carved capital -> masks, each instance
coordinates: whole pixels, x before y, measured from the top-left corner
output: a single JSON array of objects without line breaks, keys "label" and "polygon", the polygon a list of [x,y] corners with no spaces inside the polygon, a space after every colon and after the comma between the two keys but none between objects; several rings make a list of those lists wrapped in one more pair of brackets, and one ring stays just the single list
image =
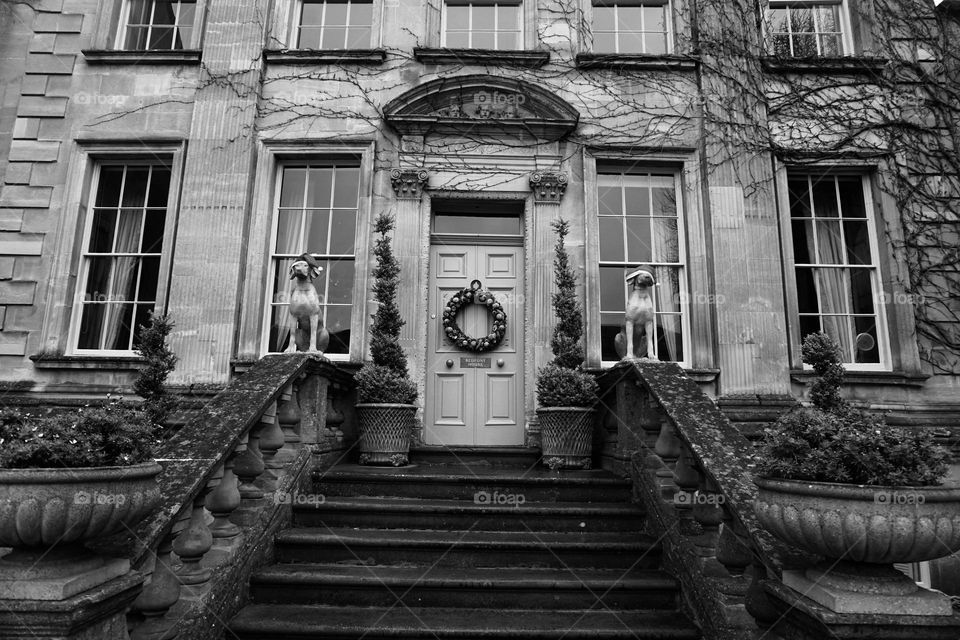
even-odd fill
[{"label": "carved capital", "polygon": [[561,173],[548,173],[536,172],[531,175],[529,180],[530,186],[533,191],[536,202],[559,203],[565,193],[567,186],[567,178],[565,174]]},{"label": "carved capital", "polygon": [[428,175],[427,171],[413,169],[409,170],[393,169],[391,173],[391,182],[393,190],[398,198],[411,199],[419,199],[428,181]]}]

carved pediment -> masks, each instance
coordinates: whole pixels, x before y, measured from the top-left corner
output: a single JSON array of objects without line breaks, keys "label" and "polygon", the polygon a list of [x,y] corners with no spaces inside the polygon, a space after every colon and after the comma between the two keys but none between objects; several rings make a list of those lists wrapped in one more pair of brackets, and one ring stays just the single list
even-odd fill
[{"label": "carved pediment", "polygon": [[432,132],[476,132],[486,134],[527,132],[540,138],[557,139],[575,129],[580,114],[561,98],[543,88],[518,80],[481,75],[472,75],[434,80],[414,88],[388,103],[384,110],[386,121],[402,134],[421,135]]}]

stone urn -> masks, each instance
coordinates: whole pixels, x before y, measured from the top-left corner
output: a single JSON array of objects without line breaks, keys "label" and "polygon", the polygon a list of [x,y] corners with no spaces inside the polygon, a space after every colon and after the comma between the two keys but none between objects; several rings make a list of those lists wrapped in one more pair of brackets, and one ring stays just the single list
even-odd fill
[{"label": "stone urn", "polygon": [[592,465],[592,455],[594,412],[593,408],[573,407],[543,407],[537,409],[541,435],[542,460],[545,465],[552,469],[590,469]]},{"label": "stone urn", "polygon": [[784,542],[832,560],[825,565],[802,572],[784,571],[784,583],[835,611],[847,613],[886,613],[894,610],[915,615],[950,615],[950,600],[941,594],[919,589],[915,583],[892,567],[893,563],[912,563],[940,558],[960,550],[960,487],[888,487],[792,480],[775,478],[754,478],[759,491],[754,510],[761,525]]},{"label": "stone urn", "polygon": [[387,466],[403,466],[408,464],[410,443],[413,431],[417,406],[412,404],[382,403],[356,403],[359,435],[360,464]]},{"label": "stone urn", "polygon": [[161,498],[157,477],[163,469],[156,461],[123,467],[0,469],[0,547],[12,547],[13,551],[0,559],[0,598],[62,599],[130,570],[127,560],[107,559],[97,556],[84,549],[83,544],[133,527],[157,508]]}]

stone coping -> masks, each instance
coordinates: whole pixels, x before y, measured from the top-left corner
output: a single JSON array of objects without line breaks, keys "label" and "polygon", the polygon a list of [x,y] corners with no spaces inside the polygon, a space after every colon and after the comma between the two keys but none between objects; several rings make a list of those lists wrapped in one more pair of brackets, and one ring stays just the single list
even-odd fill
[{"label": "stone coping", "polygon": [[698,57],[679,55],[654,55],[603,53],[581,53],[576,55],[576,66],[581,69],[601,69],[651,71],[673,71],[690,72],[695,71],[700,62]]}]

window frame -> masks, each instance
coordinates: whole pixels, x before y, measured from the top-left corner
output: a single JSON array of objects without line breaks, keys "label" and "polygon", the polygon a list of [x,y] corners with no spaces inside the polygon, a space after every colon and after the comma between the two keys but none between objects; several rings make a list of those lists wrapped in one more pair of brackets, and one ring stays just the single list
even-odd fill
[{"label": "window frame", "polygon": [[356,159],[360,168],[360,177],[356,240],[354,257],[356,266],[352,296],[351,334],[348,354],[332,354],[328,357],[334,361],[361,362],[364,358],[366,328],[370,311],[368,307],[370,268],[368,264],[372,247],[371,210],[373,197],[375,144],[374,140],[359,140],[354,143],[331,144],[322,141],[286,140],[258,140],[252,211],[261,213],[252,215],[248,229],[249,247],[248,277],[244,281],[240,295],[240,318],[237,345],[237,360],[256,360],[269,352],[269,306],[271,290],[273,244],[282,168],[288,164],[305,164],[312,160],[327,161],[338,157]]},{"label": "window frame", "polygon": [[[295,0],[293,9],[289,40],[291,48],[295,50],[313,51],[336,50],[364,50],[373,48],[379,39],[379,26],[376,11],[378,6],[375,0],[369,0],[365,2],[354,0],[320,0],[316,2],[308,2],[308,0]],[[305,4],[345,4],[349,5],[369,4],[371,16],[369,27],[370,31],[370,37],[368,43],[362,47],[310,48],[305,48],[300,45],[303,12]],[[320,25],[321,35],[328,26]],[[347,29],[352,28],[348,21]],[[322,45],[322,34],[320,42]]]},{"label": "window frame", "polygon": [[[588,49],[591,53],[614,56],[656,56],[673,55],[676,51],[675,20],[672,0],[588,0],[590,14],[587,23],[589,28],[590,40]],[[619,6],[633,7],[656,6],[664,7],[665,22],[666,51],[662,53],[607,51],[598,51],[596,47],[595,12],[596,7],[616,7]],[[621,31],[615,31],[615,35],[619,35]]]},{"label": "window frame", "polygon": [[[336,303],[335,307],[350,307],[351,312],[350,321],[351,335],[346,354],[324,354],[333,361],[349,361],[353,351],[354,339],[354,322],[356,310],[358,271],[361,267],[357,255],[359,245],[364,241],[360,219],[363,180],[361,158],[344,154],[324,157],[314,156],[301,159],[287,158],[277,163],[275,171],[274,205],[271,213],[272,217],[267,259],[268,270],[265,288],[264,312],[261,351],[264,355],[284,352],[269,350],[271,320],[274,307],[281,306],[274,303],[274,297],[278,292],[272,290],[272,285],[275,261],[289,259],[276,257],[280,255],[288,256],[291,254],[279,254],[275,251],[279,224],[280,201],[284,169],[292,167],[305,167],[326,165],[345,168],[355,166],[358,170],[357,222],[355,227],[354,254],[324,254],[316,259],[322,261],[352,259],[354,267],[354,283],[350,305]],[[287,343],[285,339],[281,346],[285,347]],[[323,300],[322,305],[326,307],[327,303]],[[308,209],[304,205],[301,210]]]},{"label": "window frame", "polygon": [[[528,38],[525,27],[526,21],[525,13],[526,9],[524,0],[442,0],[442,5],[440,9],[440,48],[448,48],[447,37],[448,8],[452,5],[457,6],[514,6],[518,7],[516,31],[519,35],[519,41],[516,48],[508,49],[502,49],[498,48],[486,49],[471,46],[455,48],[501,51],[499,52],[522,51],[528,48],[526,43]],[[467,32],[472,41],[474,34],[473,27]],[[495,27],[493,34],[499,34],[500,30]],[[499,20],[495,19],[495,25]]]},{"label": "window frame", "polygon": [[[127,46],[126,42],[131,0],[112,0],[114,4],[112,13],[116,14],[115,19],[111,20],[112,28],[112,41],[110,49],[120,51],[139,51],[147,54],[154,53],[174,53],[199,49],[201,45],[207,0],[195,0],[194,17],[190,42],[184,44],[183,48],[155,49],[134,49]],[[151,0],[155,4],[158,0]]]},{"label": "window frame", "polygon": [[[299,44],[299,32],[304,0],[287,0],[274,3],[272,24],[274,25],[267,48],[276,47],[297,51],[332,51],[337,49],[300,49]],[[347,51],[363,51],[380,48],[382,44],[382,32],[383,12],[385,7],[384,0],[370,0],[371,8],[370,41],[368,47],[345,49]]]},{"label": "window frame", "polygon": [[[836,56],[815,55],[812,59],[837,57],[848,57],[855,54],[853,24],[848,0],[768,0],[764,8],[764,13],[762,22],[764,51],[770,56],[775,56],[773,46],[770,11],[774,8],[789,8],[806,6],[829,5],[839,6],[839,14],[841,33],[840,40],[842,51]],[[807,56],[797,56],[791,55],[781,59],[788,60],[796,60],[811,59]],[[792,30],[789,35],[795,35]]]},{"label": "window frame", "polygon": [[[66,343],[54,347],[52,351],[62,350],[66,355],[89,357],[111,357],[136,355],[136,350],[80,349],[78,345],[83,306],[82,299],[87,277],[87,251],[101,169],[104,165],[121,164],[135,166],[163,164],[170,167],[171,175],[167,198],[167,208],[156,295],[155,310],[164,313],[168,306],[171,271],[179,209],[179,188],[182,177],[182,148],[176,148],[148,153],[138,152],[132,149],[116,149],[92,154],[84,160],[83,192],[77,205],[78,214],[74,221],[76,232],[71,235],[64,234],[64,228],[58,231],[58,246],[62,248],[65,241],[73,243],[66,253],[72,257],[69,268],[73,275],[64,307],[66,318],[62,319],[49,312],[54,300],[61,296],[53,290],[48,300],[48,322],[44,323],[43,335],[49,337],[56,327],[62,320]],[[54,264],[54,273],[67,265]],[[47,344],[57,344],[48,338]],[[69,180],[68,185],[77,181]]]},{"label": "window frame", "polygon": [[893,372],[895,354],[891,339],[894,332],[887,308],[891,297],[884,268],[884,255],[879,242],[879,226],[883,221],[881,209],[875,195],[873,177],[866,168],[851,167],[821,166],[815,164],[811,166],[780,166],[778,182],[780,201],[781,234],[784,256],[784,276],[786,295],[787,320],[791,355],[791,367],[798,370],[812,370],[811,366],[802,362],[799,293],[796,274],[797,265],[793,248],[792,216],[790,209],[789,179],[799,176],[859,176],[864,200],[872,265],[873,302],[877,320],[877,338],[880,363],[843,363],[844,368],[851,372]]}]

